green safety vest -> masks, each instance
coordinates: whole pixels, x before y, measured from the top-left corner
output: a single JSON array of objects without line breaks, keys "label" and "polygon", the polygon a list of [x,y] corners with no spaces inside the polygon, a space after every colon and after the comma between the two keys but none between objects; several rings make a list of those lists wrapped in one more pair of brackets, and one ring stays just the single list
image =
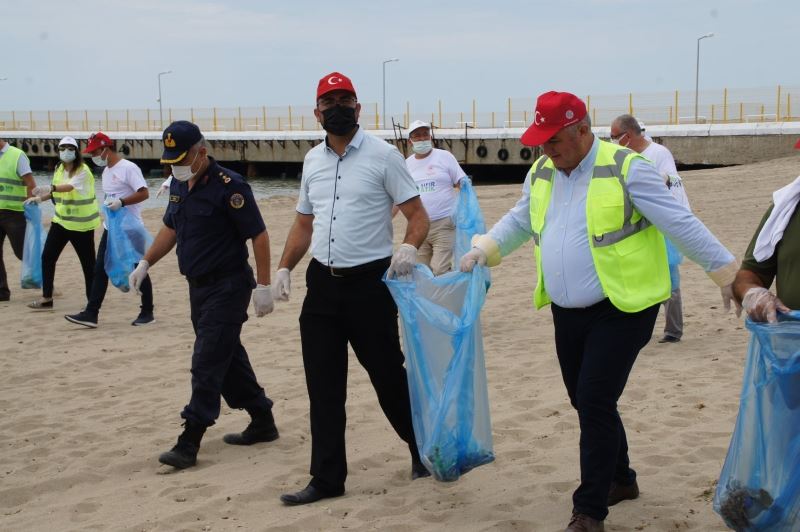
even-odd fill
[{"label": "green safety vest", "polygon": [[[78,172],[82,171],[86,173],[85,187],[86,193],[82,194],[74,188],[68,192],[52,192],[52,197],[55,204],[55,213],[51,222],[57,223],[68,230],[83,232],[96,229],[100,224],[100,217],[99,210],[95,195],[94,177],[90,168],[84,163]],[[53,186],[68,183],[69,179],[66,174],[63,164],[59,164],[54,174],[52,182]]]},{"label": "green safety vest", "polygon": [[[617,308],[625,312],[637,312],[664,301],[670,297],[671,285],[664,236],[633,206],[627,191],[627,172],[632,159],[645,159],[635,152],[605,141],[600,141],[586,199],[587,236],[595,268],[604,293]],[[539,246],[551,195],[556,168],[548,156],[541,156],[531,168],[530,215],[535,244]],[[535,250],[538,280],[533,301],[538,309],[552,302],[543,283],[541,251]]]},{"label": "green safety vest", "polygon": [[23,155],[23,151],[13,146],[8,145],[6,150],[0,158],[0,209],[5,210],[20,211],[24,210],[23,203],[27,198],[27,188],[24,182],[17,174],[17,167],[19,159]]}]

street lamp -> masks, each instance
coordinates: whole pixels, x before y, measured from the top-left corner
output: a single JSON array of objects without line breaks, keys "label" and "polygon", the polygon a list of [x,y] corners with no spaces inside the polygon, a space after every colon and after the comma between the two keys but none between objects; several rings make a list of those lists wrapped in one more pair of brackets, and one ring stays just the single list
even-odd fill
[{"label": "street lamp", "polygon": [[397,58],[391,58],[393,59],[384,60],[382,65],[383,75],[383,115],[382,115],[384,123],[384,129],[386,129],[386,74],[385,76],[386,70],[386,64],[392,62],[397,62],[400,60]]},{"label": "street lamp", "polygon": [[695,108],[694,112],[695,118],[695,124],[699,123],[698,122],[698,109],[699,87],[699,73],[700,51],[700,41],[703,39],[713,37],[715,33],[709,33],[697,38],[697,44],[696,67],[696,77],[695,100]]},{"label": "street lamp", "polygon": [[159,72],[157,77],[158,79],[158,97],[159,107],[160,127],[163,131],[163,108],[162,103],[161,80],[161,76],[168,74],[173,72],[169,70],[167,71]]}]

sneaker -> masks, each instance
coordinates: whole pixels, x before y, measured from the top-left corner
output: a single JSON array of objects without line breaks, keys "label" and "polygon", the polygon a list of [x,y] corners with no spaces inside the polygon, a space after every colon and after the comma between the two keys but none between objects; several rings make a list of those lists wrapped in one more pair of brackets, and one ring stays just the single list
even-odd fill
[{"label": "sneaker", "polygon": [[680,341],[680,338],[667,334],[665,334],[662,338],[658,340],[658,343],[676,343]]},{"label": "sneaker", "polygon": [[67,321],[90,328],[97,328],[98,319],[96,314],[92,314],[84,310],[77,314],[69,315],[64,316]]},{"label": "sneaker", "polygon": [[53,310],[53,299],[47,300],[41,299],[37,299],[27,305],[30,309],[38,311],[49,311]]},{"label": "sneaker", "polygon": [[142,311],[138,316],[131,324],[133,326],[141,326],[150,324],[155,323],[155,319],[153,313],[154,312],[148,312]]}]

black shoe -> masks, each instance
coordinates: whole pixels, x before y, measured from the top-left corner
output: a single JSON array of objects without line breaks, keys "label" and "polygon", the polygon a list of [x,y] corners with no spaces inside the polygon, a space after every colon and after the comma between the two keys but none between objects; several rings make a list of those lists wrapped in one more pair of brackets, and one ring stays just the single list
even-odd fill
[{"label": "black shoe", "polygon": [[141,311],[137,318],[130,324],[133,326],[140,326],[155,323],[155,319],[152,311],[149,312]]},{"label": "black shoe", "polygon": [[675,343],[680,341],[680,338],[671,335],[665,334],[662,338],[658,340],[658,343]]},{"label": "black shoe", "polygon": [[97,328],[98,320],[97,314],[93,314],[88,312],[84,310],[77,314],[69,315],[64,316],[67,321],[77,324],[82,325],[89,328]]},{"label": "black shoe", "polygon": [[284,504],[292,506],[297,505],[303,505],[315,502],[327,498],[340,497],[344,492],[343,488],[340,492],[331,493],[323,491],[309,484],[307,487],[300,491],[293,493],[281,494],[280,499]]},{"label": "black shoe", "polygon": [[196,465],[200,443],[207,427],[197,425],[188,421],[184,425],[184,431],[178,438],[177,444],[169,451],[161,454],[158,459],[162,464],[169,465],[177,469],[184,469]]},{"label": "black shoe", "polygon": [[624,500],[632,500],[638,498],[639,494],[639,489],[638,484],[635,480],[632,484],[628,485],[619,484],[615,482],[612,484],[608,494],[607,505],[611,506],[615,505]]},{"label": "black shoe", "polygon": [[412,462],[412,468],[411,477],[412,481],[417,479],[431,476],[431,474],[422,462]]},{"label": "black shoe", "polygon": [[252,419],[250,423],[242,433],[232,433],[224,435],[223,440],[225,443],[233,445],[251,445],[262,442],[270,442],[279,438],[279,433],[273,419],[271,413],[270,415]]}]

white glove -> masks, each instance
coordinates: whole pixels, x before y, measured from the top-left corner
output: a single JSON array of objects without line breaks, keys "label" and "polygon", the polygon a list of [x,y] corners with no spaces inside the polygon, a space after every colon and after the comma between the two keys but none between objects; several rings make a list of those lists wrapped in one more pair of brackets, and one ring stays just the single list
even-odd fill
[{"label": "white glove", "polygon": [[290,270],[287,268],[281,268],[277,270],[275,280],[272,286],[273,294],[273,298],[278,301],[288,301],[289,299],[291,287],[290,274]]},{"label": "white glove", "polygon": [[49,185],[44,185],[40,186],[37,186],[32,189],[32,195],[34,196],[43,197],[48,195],[52,193],[52,187]]},{"label": "white glove", "polygon": [[742,307],[734,297],[733,288],[733,284],[731,283],[720,288],[720,290],[723,302],[723,306],[726,312],[729,312],[731,308],[731,302],[733,301],[735,308],[735,312],[737,317],[741,317]]},{"label": "white glove", "polygon": [[104,203],[113,213],[118,210],[123,206],[121,199],[117,198],[107,198]]},{"label": "white glove", "polygon": [[156,198],[158,198],[165,192],[169,190],[170,186],[168,183],[165,183],[160,186],[156,194]]},{"label": "white glove", "polygon": [[476,265],[483,266],[487,265],[487,255],[483,250],[477,247],[473,247],[471,250],[463,255],[460,261],[459,267],[462,272],[471,272]]},{"label": "white glove", "polygon": [[405,276],[410,275],[417,260],[417,248],[412,245],[407,243],[402,243],[395,251],[391,259],[390,266],[387,273],[387,277],[390,278],[393,276]]},{"label": "white glove", "polygon": [[41,197],[35,195],[31,197],[26,199],[23,203],[26,204],[36,203],[37,204],[41,203],[42,199]]},{"label": "white glove", "polygon": [[148,261],[141,259],[129,276],[129,286],[139,295],[141,295],[140,289],[141,285],[146,277],[150,266]]},{"label": "white glove", "polygon": [[274,308],[273,295],[270,285],[266,285],[258,284],[253,293],[253,305],[257,317],[262,317],[272,312]]},{"label": "white glove", "polygon": [[751,320],[759,322],[766,321],[770,323],[776,323],[778,319],[776,315],[777,311],[787,312],[791,311],[777,297],[777,296],[764,287],[753,287],[748,290],[745,295],[742,302],[744,309]]}]

